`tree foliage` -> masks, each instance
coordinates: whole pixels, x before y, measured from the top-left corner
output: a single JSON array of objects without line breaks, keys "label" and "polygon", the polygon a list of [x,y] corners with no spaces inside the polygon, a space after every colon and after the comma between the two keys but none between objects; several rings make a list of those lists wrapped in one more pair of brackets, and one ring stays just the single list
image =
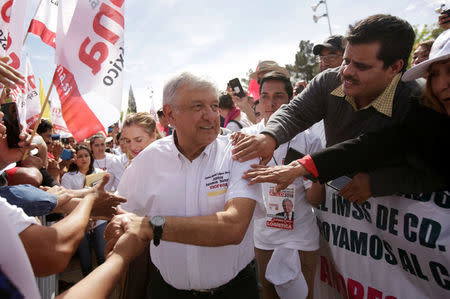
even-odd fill
[{"label": "tree foliage", "polygon": [[247,71],[245,78],[241,78],[240,81],[242,86],[244,90],[248,91],[248,87],[250,82],[250,74],[254,72],[251,68]]},{"label": "tree foliage", "polygon": [[291,73],[291,79],[294,81],[303,80],[310,81],[315,75],[319,73],[319,66],[313,53],[313,44],[308,40],[301,40],[299,44],[299,50],[295,55],[295,61],[293,65],[289,64],[285,66],[287,70]]}]

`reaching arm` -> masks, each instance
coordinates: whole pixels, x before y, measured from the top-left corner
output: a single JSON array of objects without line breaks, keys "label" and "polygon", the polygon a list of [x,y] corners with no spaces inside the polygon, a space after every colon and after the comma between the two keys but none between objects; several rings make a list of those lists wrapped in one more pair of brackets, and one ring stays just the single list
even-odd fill
[{"label": "reaching arm", "polygon": [[[60,272],[64,270],[78,246],[83,236],[91,214],[91,211],[94,205],[101,204],[109,200],[110,194],[104,191],[104,187],[110,176],[105,176],[100,184],[95,187],[93,192],[84,197],[76,206],[71,213],[62,220],[49,227],[44,226],[32,225],[20,233],[20,237],[32,265],[34,271],[37,276],[44,276]],[[121,202],[117,201],[116,205]]]},{"label": "reaching arm", "polygon": [[114,247],[113,251],[104,263],[98,267],[85,278],[68,290],[56,298],[63,298],[67,299],[74,298],[91,298],[95,299],[106,298],[111,293],[130,262],[141,253],[148,241],[146,242],[137,236],[127,232],[126,234],[122,235]]},{"label": "reaching arm", "polygon": [[[228,201],[225,206],[224,210],[211,215],[191,217],[165,217],[166,221],[163,231],[162,240],[194,245],[201,246],[222,246],[240,243],[244,237],[252,217],[255,205],[255,201],[248,198],[235,198]],[[117,239],[125,232],[133,232],[142,239],[147,240],[153,239],[153,232],[149,223],[150,217],[140,217],[131,213],[115,216],[108,225],[105,231],[105,237],[107,241],[105,252],[111,251]]]}]

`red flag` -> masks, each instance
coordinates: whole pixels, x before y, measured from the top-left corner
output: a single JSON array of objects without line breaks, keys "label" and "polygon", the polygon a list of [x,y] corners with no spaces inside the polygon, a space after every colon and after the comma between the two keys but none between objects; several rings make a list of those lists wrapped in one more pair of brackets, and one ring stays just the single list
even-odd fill
[{"label": "red flag", "polygon": [[28,32],[39,36],[44,43],[55,48],[56,31],[57,25],[58,6],[58,2],[51,0],[41,0],[35,15],[31,21]]}]

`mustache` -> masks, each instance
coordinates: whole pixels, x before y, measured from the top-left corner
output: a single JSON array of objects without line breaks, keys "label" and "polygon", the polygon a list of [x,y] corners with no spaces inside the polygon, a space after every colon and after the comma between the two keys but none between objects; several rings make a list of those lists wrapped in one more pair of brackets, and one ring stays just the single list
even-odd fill
[{"label": "mustache", "polygon": [[341,80],[351,81],[353,83],[359,83],[359,81],[353,77],[349,76],[346,76],[342,75],[341,78]]}]

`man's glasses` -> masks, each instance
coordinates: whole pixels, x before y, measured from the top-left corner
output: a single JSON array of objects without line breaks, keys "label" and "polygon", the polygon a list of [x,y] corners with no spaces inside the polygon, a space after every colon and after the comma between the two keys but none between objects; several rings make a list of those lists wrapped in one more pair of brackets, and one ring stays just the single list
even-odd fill
[{"label": "man's glasses", "polygon": [[316,61],[320,63],[320,62],[324,62],[326,63],[331,62],[337,60],[337,59],[342,57],[342,55],[336,54],[331,54],[327,55],[319,56],[316,58]]}]

